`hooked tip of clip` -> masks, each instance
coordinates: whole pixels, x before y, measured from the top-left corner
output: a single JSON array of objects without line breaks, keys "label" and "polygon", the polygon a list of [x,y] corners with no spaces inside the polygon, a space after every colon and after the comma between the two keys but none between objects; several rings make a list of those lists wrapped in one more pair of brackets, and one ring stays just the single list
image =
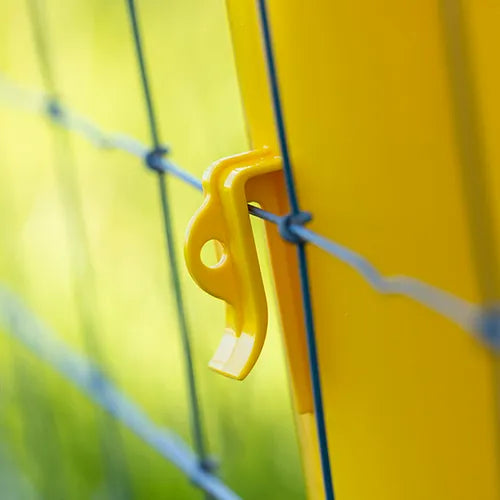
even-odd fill
[{"label": "hooked tip of clip", "polygon": [[221,374],[234,379],[241,380],[247,376],[254,364],[257,358],[254,352],[255,337],[244,333],[236,337],[231,329],[226,330],[214,355],[209,363],[209,367],[213,370]]}]

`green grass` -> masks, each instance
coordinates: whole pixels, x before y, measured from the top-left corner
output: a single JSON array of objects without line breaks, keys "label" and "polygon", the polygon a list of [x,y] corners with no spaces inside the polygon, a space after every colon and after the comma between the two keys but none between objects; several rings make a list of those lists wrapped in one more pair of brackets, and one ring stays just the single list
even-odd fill
[{"label": "green grass", "polygon": [[[99,337],[112,378],[158,423],[176,430],[184,439],[190,441],[184,366],[164,250],[156,181],[137,160],[119,152],[96,150],[81,138],[71,138],[77,161],[66,168],[76,168],[97,282]],[[115,426],[76,389],[0,331],[0,477],[3,499],[120,499],[120,486],[139,499],[187,499],[203,498],[176,469],[123,428]],[[187,275],[182,258],[182,239],[187,222],[200,203],[200,194],[172,178],[170,186],[183,288],[186,296],[188,320],[192,328],[195,362],[210,449],[221,462],[220,475],[245,499],[303,499],[303,485],[277,317],[261,225],[255,223],[270,305],[270,326],[264,351],[253,373],[242,384],[219,376],[205,367],[221,335],[224,322],[224,305],[200,291]],[[199,176],[213,160],[248,149],[223,0],[177,0],[169,2],[137,1],[163,139],[172,147],[172,159]],[[83,350],[82,333],[71,284],[70,251],[55,177],[50,125],[42,118],[0,106],[0,281],[18,292],[35,312],[75,349]],[[148,136],[142,98],[124,1],[67,1],[45,0],[54,65],[64,101],[110,130],[123,131],[147,142]],[[24,3],[17,0],[1,0],[0,71],[36,89],[42,85]],[[111,468],[103,451],[103,434],[114,443],[111,456],[123,457],[122,466]]]}]

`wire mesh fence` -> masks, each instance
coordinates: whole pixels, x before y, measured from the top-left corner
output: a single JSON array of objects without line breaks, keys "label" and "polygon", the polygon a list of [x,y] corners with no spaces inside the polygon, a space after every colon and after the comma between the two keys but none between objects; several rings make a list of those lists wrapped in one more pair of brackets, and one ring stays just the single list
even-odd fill
[{"label": "wire mesh fence", "polygon": [[[7,105],[45,115],[59,130],[54,133],[54,147],[60,194],[67,221],[68,240],[72,246],[75,291],[81,311],[80,318],[86,337],[86,357],[77,354],[56,339],[55,335],[29,312],[22,302],[5,288],[0,290],[0,318],[11,334],[78,387],[115,419],[123,423],[165,458],[172,462],[212,499],[239,499],[216,475],[215,466],[208,453],[192,357],[191,338],[183,297],[172,222],[175,206],[171,206],[168,179],[173,176],[200,192],[203,186],[197,177],[170,161],[167,148],[162,145],[157,123],[157,115],[150,86],[137,10],[133,0],[126,1],[140,80],[144,96],[144,108],[150,132],[150,145],[145,145],[134,138],[118,132],[107,132],[92,120],[74,111],[60,100],[47,37],[46,14],[36,0],[28,0],[32,29],[45,88],[40,92],[27,89],[3,76],[0,80],[0,99]],[[185,361],[192,439],[194,453],[176,436],[152,423],[140,408],[115,387],[107,376],[107,364],[96,340],[99,327],[97,290],[92,275],[92,264],[88,251],[78,184],[72,173],[72,153],[67,137],[68,130],[80,135],[98,148],[120,150],[141,160],[145,169],[156,172],[166,249],[166,257],[171,274],[171,284]],[[262,32],[263,50],[267,63],[274,113],[290,207],[289,214],[275,214],[253,206],[248,207],[250,215],[275,224],[282,237],[297,248],[310,365],[326,498],[334,499],[332,478],[321,397],[320,374],[316,350],[310,281],[307,268],[307,245],[314,245],[351,267],[363,277],[369,285],[382,294],[403,296],[417,302],[457,324],[471,335],[495,349],[500,348],[500,331],[497,311],[479,306],[410,276],[384,276],[366,259],[353,250],[312,231],[304,223],[311,218],[300,207],[293,179],[293,167],[288,148],[283,109],[281,103],[270,28],[264,0],[258,0]],[[116,467],[120,440],[118,434],[111,438],[103,430],[101,443],[110,468]],[[118,467],[127,467],[126,463],[119,463]],[[131,495],[125,491],[123,497]]]}]

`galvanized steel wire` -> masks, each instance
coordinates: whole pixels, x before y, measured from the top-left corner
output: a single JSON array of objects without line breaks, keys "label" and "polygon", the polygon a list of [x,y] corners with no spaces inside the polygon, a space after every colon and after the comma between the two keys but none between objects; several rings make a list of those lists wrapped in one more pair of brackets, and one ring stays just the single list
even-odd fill
[{"label": "galvanized steel wire", "polygon": [[206,445],[204,436],[201,412],[194,370],[191,342],[191,333],[188,325],[180,279],[180,274],[176,256],[176,247],[172,225],[171,207],[167,187],[167,178],[168,170],[163,168],[162,160],[168,149],[163,147],[160,141],[156,114],[150,87],[148,73],[143,48],[143,44],[134,0],[127,0],[128,11],[133,35],[133,39],[138,63],[151,137],[152,147],[143,158],[148,167],[156,171],[159,190],[167,255],[167,260],[169,265],[173,290],[185,361],[189,400],[189,406],[193,443],[200,462],[200,467],[207,471],[213,469],[215,463],[207,455]]},{"label": "galvanized steel wire", "polygon": [[[291,223],[288,229],[308,243],[324,251],[347,265],[360,274],[367,283],[382,294],[406,297],[445,317],[465,330],[479,340],[488,341],[481,327],[482,322],[491,312],[480,306],[416,278],[404,275],[385,276],[366,258],[354,250],[324,236],[302,225]],[[56,116],[48,116],[59,126],[71,130],[97,147],[109,151],[120,151],[144,160],[151,149],[138,140],[124,133],[107,131],[91,120],[63,104],[59,104],[60,113]],[[28,88],[13,81],[0,73],[0,100],[4,105],[36,114],[47,115],[46,101],[48,96],[43,92]],[[157,161],[163,170],[182,182],[198,191],[202,191],[202,181],[164,156]],[[277,225],[283,220],[283,215],[273,213],[249,204],[249,214]],[[500,349],[500,339],[492,342],[494,349]]]},{"label": "galvanized steel wire", "polygon": [[[84,137],[95,146],[107,150],[119,150],[141,159],[146,167],[154,170],[157,174],[167,253],[186,364],[191,420],[195,453],[191,452],[180,439],[151,423],[140,409],[117,389],[94,363],[73,352],[53,336],[10,291],[0,288],[0,319],[8,326],[10,333],[74,383],[96,403],[122,422],[180,469],[200,488],[212,497],[222,500],[234,500],[239,498],[211,472],[211,461],[207,454],[192,358],[190,335],[180,283],[179,267],[175,255],[176,244],[173,237],[171,207],[168,193],[167,177],[171,176],[201,192],[202,184],[199,179],[171,161],[161,143],[142,45],[142,41],[134,0],[127,0],[128,9],[151,137],[150,147],[125,134],[105,131],[97,124],[62,104],[58,98],[41,21],[35,10],[31,11],[37,50],[46,87],[45,93],[25,88],[0,75],[0,99],[7,105],[44,115],[56,125]],[[265,0],[258,0],[261,24],[276,125],[282,158],[285,181],[291,210],[290,214],[277,214],[249,205],[248,209],[251,215],[277,225],[284,238],[294,243],[297,248],[309,358],[326,496],[327,500],[334,499],[324,417],[321,397],[320,372],[317,354],[306,251],[307,244],[317,247],[349,266],[379,293],[409,298],[453,322],[493,349],[500,349],[500,331],[497,311],[485,308],[410,276],[383,276],[371,262],[355,251],[313,231],[304,225],[308,217],[300,208],[295,186],[284,121],[268,16]],[[92,382],[97,373],[99,383]]]}]

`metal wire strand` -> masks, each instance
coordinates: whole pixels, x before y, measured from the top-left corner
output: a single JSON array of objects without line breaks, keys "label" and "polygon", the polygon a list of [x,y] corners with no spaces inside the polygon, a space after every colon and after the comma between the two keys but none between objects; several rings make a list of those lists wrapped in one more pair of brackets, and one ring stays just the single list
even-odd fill
[{"label": "metal wire strand", "polygon": [[30,19],[32,35],[33,35],[35,43],[35,49],[42,77],[44,87],[54,99],[57,93],[54,75],[49,54],[48,42],[45,33],[45,9],[40,8],[39,0],[27,0],[28,14]]},{"label": "metal wire strand", "polygon": [[[448,292],[413,277],[404,275],[392,276],[385,276],[367,259],[355,251],[312,230],[301,225],[292,224],[287,228],[291,233],[348,265],[361,275],[366,282],[380,293],[408,298],[447,318],[481,341],[485,341],[483,333],[479,326],[487,312],[480,306],[467,301]],[[97,124],[60,104],[58,117],[52,117],[55,124],[78,134],[97,147],[125,152],[144,160],[150,149],[136,139],[125,134],[105,131]],[[17,110],[25,110],[29,112],[46,114],[45,93],[29,90],[8,80],[0,74],[0,98],[6,104]],[[202,192],[202,182],[189,172],[165,158],[159,158],[159,163],[163,171],[197,190]],[[248,208],[249,214],[278,225],[284,217],[249,204]],[[492,347],[500,350],[500,345],[497,341]]]},{"label": "metal wire strand", "polygon": [[[169,169],[161,170],[155,165],[157,175],[167,254],[167,260],[169,264],[171,280],[174,293],[177,316],[185,359],[187,383],[188,387],[191,425],[194,447],[200,459],[200,466],[205,469],[210,468],[210,461],[207,455],[205,440],[203,430],[202,419],[195,376],[191,343],[191,333],[187,321],[180,281],[180,275],[175,250],[176,249],[167,186],[167,178],[165,174]],[[142,39],[134,0],[127,0],[128,10],[144,96],[151,137],[153,148],[151,152],[160,152],[161,145],[160,141],[156,115],[153,103],[142,45]],[[161,157],[156,159],[160,167],[165,160]]]},{"label": "metal wire strand", "polygon": [[160,427],[151,420],[139,406],[124,393],[106,376],[95,362],[75,351],[45,324],[30,311],[20,298],[0,283],[0,325],[10,336],[21,344],[39,359],[46,363],[90,398],[94,403],[127,428],[153,449],[183,472],[194,484],[217,500],[242,500],[239,496],[214,475],[200,467],[198,458],[180,437],[168,429]]},{"label": "metal wire strand", "polygon": [[[0,80],[0,91],[11,104],[36,112],[47,113],[54,123],[64,129],[75,131],[99,147],[122,150],[146,161],[152,152],[159,153],[155,159],[168,262],[170,267],[182,344],[185,354],[192,431],[196,454],[196,467],[187,473],[203,490],[218,498],[214,489],[203,486],[205,481],[218,481],[207,472],[209,465],[204,439],[190,343],[190,332],[187,324],[176,255],[166,174],[170,174],[198,190],[202,190],[201,181],[159,154],[161,146],[157,121],[150,89],[134,0],[127,1],[153,149],[148,148],[133,138],[120,134],[104,132],[98,125],[62,106],[57,100],[57,90],[45,35],[43,14],[36,0],[28,0],[29,10],[38,57],[46,93],[31,92]],[[472,304],[443,290],[408,276],[385,277],[366,259],[352,250],[322,236],[299,224],[292,223],[286,228],[299,239],[296,243],[298,256],[307,340],[326,498],[330,500],[334,497],[322,400],[305,243],[309,243],[325,251],[353,268],[375,289],[381,293],[407,297],[450,319],[481,340],[485,341],[481,326],[489,312],[478,305]],[[287,216],[277,215],[252,206],[248,206],[250,214],[281,226],[285,218],[301,214],[293,174],[280,95],[267,9],[265,0],[258,0],[267,66],[277,132],[283,160],[285,179],[291,211]],[[104,383],[105,393],[91,395],[97,403],[107,408],[110,413],[123,421],[150,443],[154,441],[148,431],[137,428],[137,414],[132,407],[109,395],[115,392]],[[98,372],[92,367],[90,386],[67,368],[73,355],[66,351],[65,354],[50,360],[66,376],[90,392],[101,385],[92,378]],[[58,154],[61,171],[72,160],[67,158],[67,138],[55,142],[62,152]],[[83,218],[77,205],[78,230],[83,236],[83,253],[87,254]],[[66,202],[79,205],[78,197],[65,192]],[[197,474],[207,474],[204,480],[196,480]],[[82,312],[93,308],[87,304],[82,306]],[[497,338],[491,347],[500,349]],[[89,315],[82,313],[82,322],[89,319]],[[175,461],[170,451],[163,455]],[[86,326],[85,331],[92,331],[94,327]],[[76,186],[74,179],[67,181]],[[102,373],[97,378],[102,379]]]},{"label": "metal wire strand", "polygon": [[[305,244],[304,240],[298,239],[296,245],[298,260],[306,335],[316,423],[323,477],[324,492],[326,500],[334,500],[334,493],[322,395],[319,362],[317,352],[313,311]],[[274,55],[267,9],[265,0],[259,0],[258,3],[268,75],[269,84],[271,92],[275,121],[282,158],[285,180],[292,217],[300,214],[299,204],[295,186],[289,150],[282,106],[280,96],[278,78]]]},{"label": "metal wire strand", "polygon": [[[458,325],[478,340],[486,344],[495,352],[500,351],[499,327],[499,315],[493,315],[494,324],[490,324],[493,335],[490,339],[483,327],[492,318],[491,311],[423,281],[407,275],[391,276],[383,276],[373,264],[357,252],[303,226],[291,224],[289,230],[306,242],[324,251],[352,268],[361,275],[366,282],[380,293],[407,298],[421,304]],[[109,150],[118,150],[135,156],[144,160],[150,149],[136,139],[125,134],[108,132],[104,130],[97,124],[59,103],[59,112],[57,116],[50,115],[55,125],[74,132],[86,139],[95,146]],[[47,111],[46,102],[47,97],[46,93],[28,89],[9,80],[0,74],[0,99],[13,109],[45,115]],[[159,162],[163,170],[198,191],[202,190],[202,182],[189,172],[165,158],[160,158]],[[275,224],[282,222],[283,216],[249,205],[248,210],[251,215]]]}]

